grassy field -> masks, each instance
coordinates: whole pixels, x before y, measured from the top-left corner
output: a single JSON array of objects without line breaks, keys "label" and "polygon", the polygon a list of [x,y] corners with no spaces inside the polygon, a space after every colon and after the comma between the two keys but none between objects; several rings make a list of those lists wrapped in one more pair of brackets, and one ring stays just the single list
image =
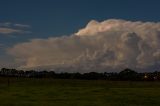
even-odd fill
[{"label": "grassy field", "polygon": [[0,78],[0,106],[160,106],[160,82],[130,82],[126,81],[122,82],[121,81],[117,81],[85,80],[64,80],[44,79],[23,79],[25,78],[18,79],[14,78],[10,79],[10,85],[8,86],[6,78]]}]

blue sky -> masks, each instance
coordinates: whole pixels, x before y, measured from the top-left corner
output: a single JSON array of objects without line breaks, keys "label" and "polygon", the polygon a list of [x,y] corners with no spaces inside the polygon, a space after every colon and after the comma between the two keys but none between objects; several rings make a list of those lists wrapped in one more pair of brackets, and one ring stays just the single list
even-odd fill
[{"label": "blue sky", "polygon": [[[109,19],[123,19],[133,21],[147,21],[160,22],[160,16],[159,12],[160,8],[160,0],[0,0],[0,24],[10,23],[9,26],[2,25],[1,28],[8,28],[9,29],[20,30],[20,32],[0,33],[0,57],[5,59],[7,57],[4,49],[10,47],[14,46],[14,45],[19,43],[28,41],[35,38],[42,38],[44,39],[50,37],[59,37],[63,35],[67,35],[68,36],[76,32],[80,29],[86,26],[87,23],[91,20],[96,20],[101,21]],[[15,26],[19,24],[22,26]]]},{"label": "blue sky", "polygon": [[45,38],[49,36],[56,36],[70,34],[77,31],[80,28],[85,26],[87,22],[91,20],[91,19],[100,20],[100,21],[112,18],[121,19],[135,20],[148,21],[159,21],[160,17],[159,13],[160,7],[159,8],[160,1],[158,0],[123,0],[119,1],[115,0],[66,0],[32,0],[13,0],[15,1],[7,0],[2,0],[0,3],[0,12],[1,16],[0,18],[0,22],[8,22],[26,24],[31,26],[30,30],[32,31],[32,34],[23,36],[24,37],[20,36],[19,35],[20,39],[24,39],[41,37],[39,38]]}]

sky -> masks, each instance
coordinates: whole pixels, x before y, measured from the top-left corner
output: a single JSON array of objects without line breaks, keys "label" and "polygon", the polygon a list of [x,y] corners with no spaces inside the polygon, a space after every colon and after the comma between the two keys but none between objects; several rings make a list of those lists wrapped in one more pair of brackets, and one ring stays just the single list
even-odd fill
[{"label": "sky", "polygon": [[[148,71],[149,70],[154,71],[159,69],[160,61],[160,53],[159,42],[160,36],[159,32],[160,26],[159,27],[160,16],[159,12],[160,8],[160,1],[158,0],[113,0],[33,0],[0,0],[0,68],[5,67],[21,69],[26,68],[30,68],[37,69],[38,66],[42,69],[53,69],[58,67],[69,68],[69,70],[81,70],[85,71],[106,70],[119,70],[125,68],[132,68],[138,70]],[[128,39],[128,43],[122,41],[122,39]],[[120,51],[118,45],[122,45],[121,50],[124,51]],[[99,58],[105,58],[102,63]],[[130,59],[132,61],[128,61],[126,58]],[[120,55],[122,59],[118,59]],[[129,51],[128,48],[133,48]],[[130,39],[125,36],[131,37]],[[104,42],[103,39],[107,39]],[[108,46],[112,44],[112,47]],[[130,47],[126,46],[130,44]],[[113,40],[113,42],[108,42]],[[149,58],[145,59],[147,57],[151,57]],[[80,67],[85,67],[81,69]],[[90,68],[86,67],[90,66]]]}]

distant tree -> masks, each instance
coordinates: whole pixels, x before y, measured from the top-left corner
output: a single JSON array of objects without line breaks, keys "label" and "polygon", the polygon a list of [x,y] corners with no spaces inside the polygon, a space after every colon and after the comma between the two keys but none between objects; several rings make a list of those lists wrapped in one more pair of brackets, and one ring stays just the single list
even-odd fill
[{"label": "distant tree", "polygon": [[119,79],[122,80],[137,80],[138,73],[133,70],[126,68],[128,69],[125,69],[119,73]]},{"label": "distant tree", "polygon": [[101,73],[93,72],[89,72],[91,73],[85,73],[83,74],[83,78],[86,79],[92,80],[92,79],[96,80],[101,79],[103,78],[103,74]]},{"label": "distant tree", "polygon": [[143,73],[138,73],[131,69],[127,68],[118,73],[116,72],[107,72],[101,73],[95,72],[83,73],[70,73],[64,72],[60,73],[56,73],[53,71],[45,71],[47,70],[41,71],[30,70],[26,71],[13,69],[3,68],[0,71],[0,76],[8,78],[8,86],[10,82],[9,78],[12,77],[20,77],[37,78],[47,78],[64,79],[79,79],[96,80],[102,79],[109,80],[122,80],[126,81],[129,80],[135,81],[134,80],[153,81],[157,80],[156,81],[160,80],[160,73],[159,71]]},{"label": "distant tree", "polygon": [[71,75],[71,79],[82,79],[82,74],[78,73],[74,73]]},{"label": "distant tree", "polygon": [[9,76],[11,70],[6,68],[2,68],[1,70],[1,74],[4,76]]},{"label": "distant tree", "polygon": [[107,80],[119,80],[118,77],[118,73],[114,72],[109,73],[105,72],[104,74],[104,78]]}]

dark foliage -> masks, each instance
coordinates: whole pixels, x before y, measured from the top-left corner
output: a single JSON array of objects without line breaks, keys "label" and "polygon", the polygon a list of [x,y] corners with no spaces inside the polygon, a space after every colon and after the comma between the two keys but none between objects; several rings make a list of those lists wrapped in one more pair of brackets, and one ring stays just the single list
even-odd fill
[{"label": "dark foliage", "polygon": [[135,71],[127,68],[118,73],[107,73],[109,72],[100,73],[94,72],[86,73],[80,74],[82,73],[66,73],[68,72],[62,73],[56,73],[52,71],[37,71],[31,70],[27,71],[12,69],[2,68],[0,71],[0,76],[3,77],[19,77],[36,78],[46,78],[63,79],[74,79],[97,80],[108,80],[131,81],[149,81],[160,80],[160,72],[154,71],[156,72],[144,73],[138,73]]}]

